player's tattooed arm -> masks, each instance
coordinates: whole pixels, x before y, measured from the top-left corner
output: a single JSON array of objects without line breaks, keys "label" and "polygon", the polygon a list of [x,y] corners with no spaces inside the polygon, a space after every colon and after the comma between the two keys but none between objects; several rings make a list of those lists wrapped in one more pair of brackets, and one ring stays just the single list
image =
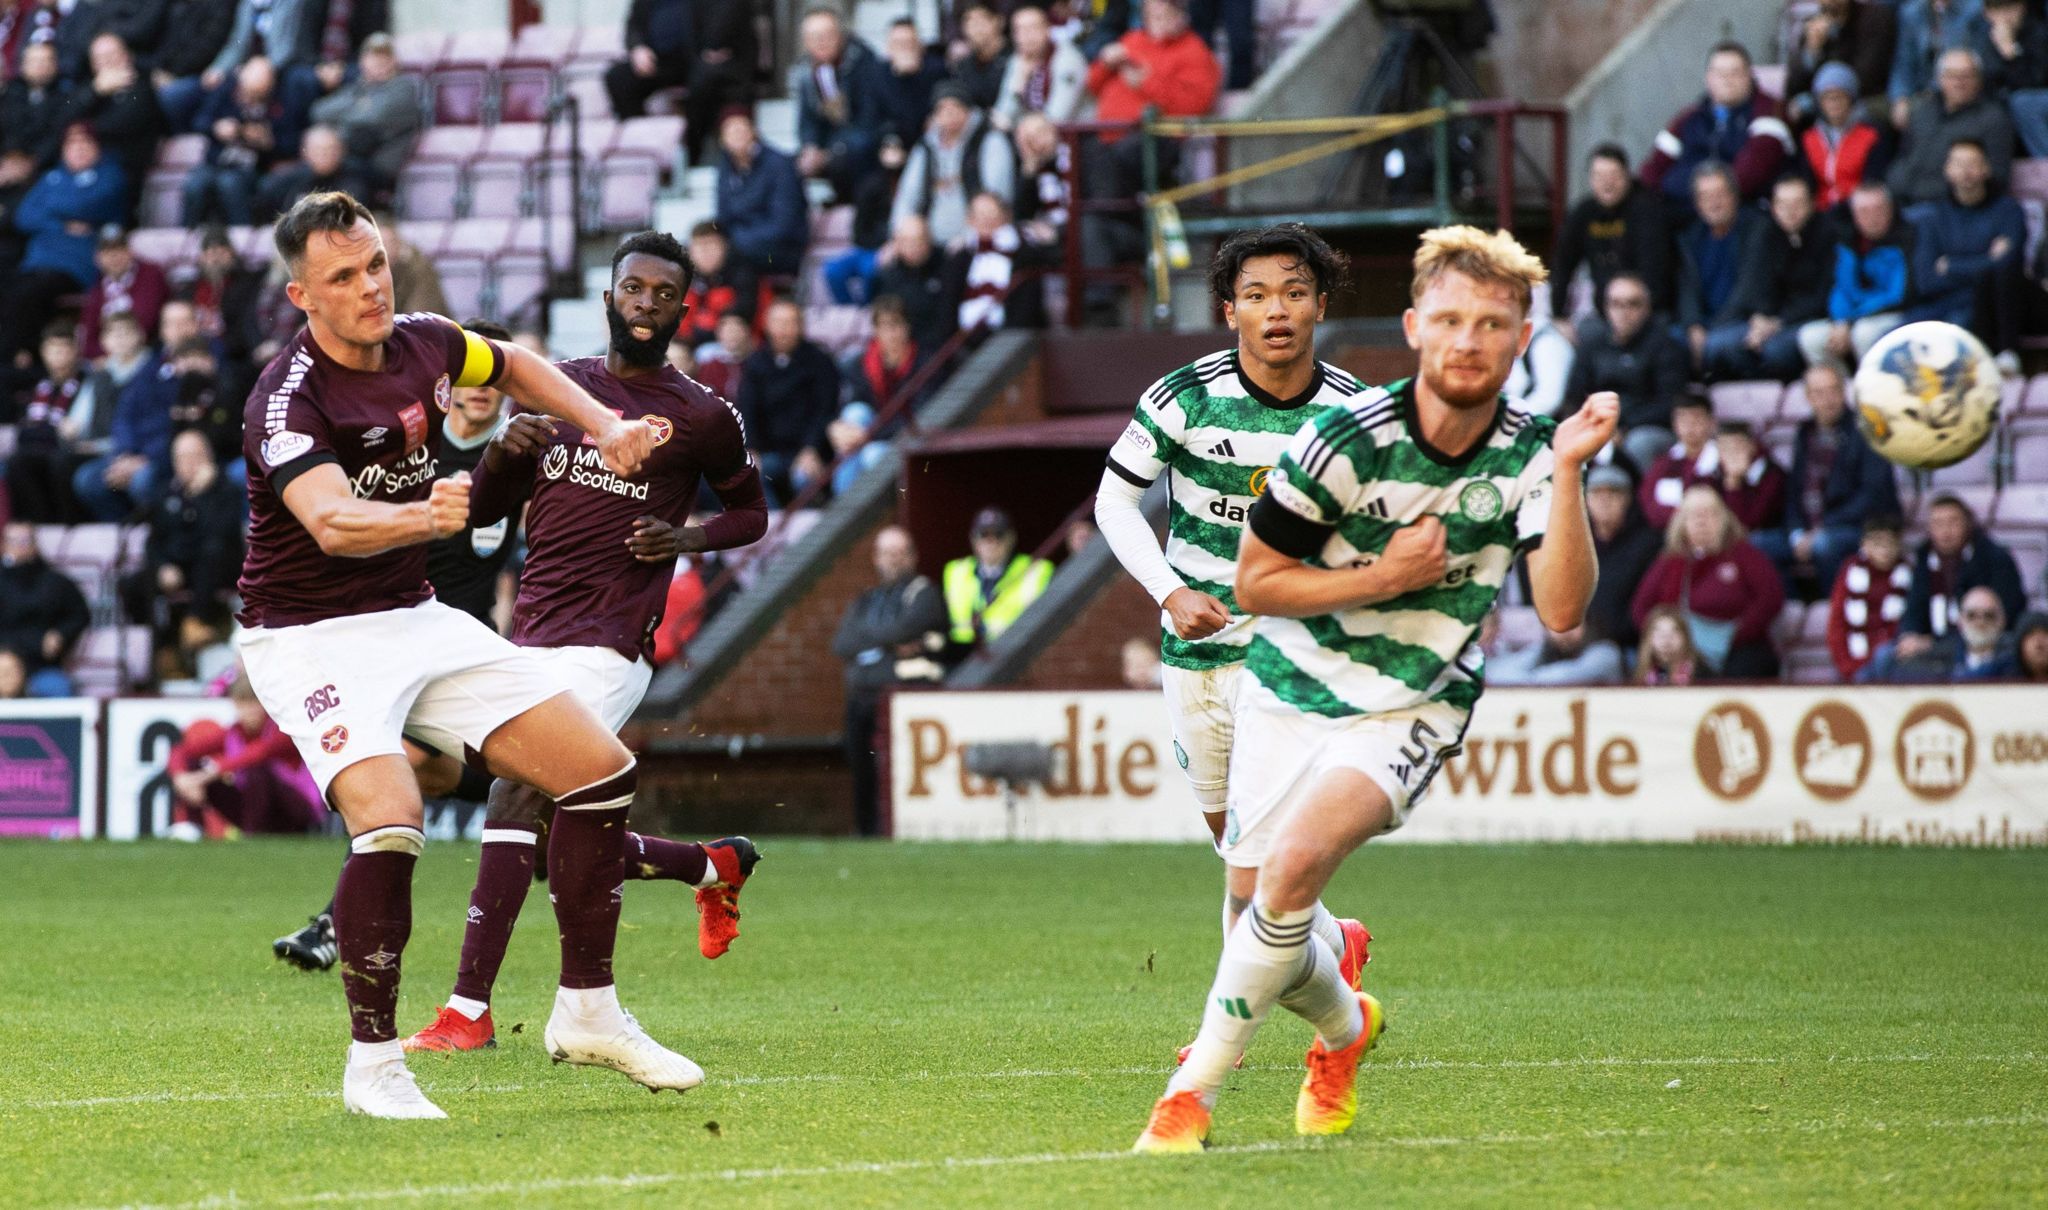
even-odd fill
[{"label": "player's tattooed arm", "polygon": [[548,416],[568,421],[593,438],[608,469],[626,478],[637,474],[654,447],[653,430],[644,419],[626,420],[606,409],[547,360],[521,346],[500,343],[506,366],[497,385],[524,405]]},{"label": "player's tattooed arm", "polygon": [[540,454],[545,451],[554,431],[548,419],[521,412],[504,425],[485,448],[471,491],[469,520],[471,527],[486,527],[512,515],[530,494]]},{"label": "player's tattooed arm", "polygon": [[469,476],[465,473],[434,481],[428,501],[389,503],[356,498],[340,465],[329,462],[298,475],[283,489],[282,500],[328,556],[366,557],[460,532],[468,523]]}]

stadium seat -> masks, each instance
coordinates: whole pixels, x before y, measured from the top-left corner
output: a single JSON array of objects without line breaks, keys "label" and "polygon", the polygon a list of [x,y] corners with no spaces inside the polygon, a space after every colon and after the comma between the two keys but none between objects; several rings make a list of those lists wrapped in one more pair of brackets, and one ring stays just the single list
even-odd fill
[{"label": "stadium seat", "polygon": [[872,331],[869,308],[856,305],[835,305],[827,303],[807,307],[805,313],[805,331],[808,338],[823,347],[837,359],[866,343]]},{"label": "stadium seat", "polygon": [[534,320],[545,295],[547,284],[546,266],[538,255],[516,252],[499,257],[493,264],[494,306],[497,316],[506,322]]},{"label": "stadium seat", "polygon": [[151,226],[137,228],[130,233],[129,246],[136,257],[165,268],[187,263],[196,258],[198,247],[198,233],[182,227],[165,227]]},{"label": "stadium seat", "polygon": [[552,67],[532,65],[505,66],[498,72],[493,108],[500,122],[533,122],[546,120],[550,106],[557,94],[559,77]]},{"label": "stadium seat", "polygon": [[2015,483],[2048,483],[2048,417],[2025,417],[2013,423],[2011,431],[2010,482]]},{"label": "stadium seat", "polygon": [[160,144],[154,166],[157,171],[186,170],[199,164],[204,159],[208,141],[206,135],[194,134],[181,134],[166,139]]},{"label": "stadium seat", "polygon": [[1780,415],[1780,404],[1785,392],[1784,386],[1776,382],[1755,381],[1716,384],[1708,389],[1717,420],[1744,420],[1761,429]]},{"label": "stadium seat", "polygon": [[145,178],[144,189],[139,211],[142,227],[168,227],[182,225],[183,209],[182,191],[189,169],[177,169],[169,171],[156,170],[149,172]]},{"label": "stadium seat", "polygon": [[1829,602],[1824,599],[1811,604],[1804,613],[1798,635],[1799,642],[1803,645],[1825,645],[1828,624],[1830,613]]},{"label": "stadium seat", "polygon": [[401,69],[422,74],[430,72],[439,65],[449,40],[448,34],[442,31],[420,30],[395,34],[394,39],[394,51]]},{"label": "stadium seat", "polygon": [[1802,380],[1796,380],[1786,387],[1780,404],[1779,415],[1782,422],[1794,425],[1811,417],[1811,410]]},{"label": "stadium seat", "polygon": [[1808,611],[1807,604],[1796,600],[1787,600],[1781,607],[1777,618],[1773,621],[1769,632],[1773,644],[1781,651],[1787,650],[1796,644],[1802,633],[1804,619]]},{"label": "stadium seat", "polygon": [[2048,483],[2037,482],[2006,488],[1999,496],[1995,518],[2000,525],[2023,526],[2048,529]]},{"label": "stadium seat", "polygon": [[239,257],[244,263],[260,267],[267,266],[274,250],[274,228],[268,225],[230,229],[230,236]]},{"label": "stadium seat", "polygon": [[1781,423],[1765,429],[1762,435],[1763,444],[1771,460],[1782,469],[1789,471],[1792,463],[1793,447],[1796,440],[1796,427]]},{"label": "stadium seat", "polygon": [[576,98],[579,117],[587,121],[593,118],[612,120],[609,96],[604,85],[602,70],[591,71],[577,70],[572,65],[571,69],[564,70],[559,77],[562,95]]},{"label": "stadium seat", "polygon": [[538,257],[544,252],[550,252],[556,265],[566,268],[575,264],[574,229],[566,213],[558,212],[545,223],[538,217],[521,218],[514,223],[502,251],[504,255]]},{"label": "stadium seat", "polygon": [[541,22],[534,22],[520,29],[503,58],[501,67],[543,66],[552,69],[574,58],[576,45],[583,32],[579,26]]},{"label": "stadium seat", "polygon": [[1997,481],[1999,446],[1998,436],[1995,432],[1972,454],[1951,466],[1930,472],[1929,483],[1939,489],[1960,487],[1994,485]]},{"label": "stadium seat", "polygon": [[1818,647],[1802,645],[1786,653],[1782,661],[1784,678],[1794,684],[1835,684],[1841,681],[1838,669],[1834,666],[1830,652],[1823,646]]},{"label": "stadium seat", "polygon": [[2048,531],[2034,528],[2013,528],[2001,525],[1993,528],[1992,535],[1995,540],[2007,546],[2019,567],[2022,585],[2029,599],[2038,599],[2043,593],[2044,577],[2048,577]]},{"label": "stadium seat", "polygon": [[513,220],[501,218],[471,218],[450,224],[443,250],[445,256],[468,258],[480,261],[496,257],[510,246],[513,227]]},{"label": "stadium seat", "polygon": [[584,26],[581,30],[575,45],[573,62],[580,64],[590,63],[604,65],[624,58],[626,52],[623,25],[617,21],[605,24]]},{"label": "stadium seat", "polygon": [[842,251],[851,244],[854,219],[854,207],[850,205],[834,205],[815,211],[811,217],[811,244],[813,248],[829,248],[835,251]]},{"label": "stadium seat", "polygon": [[2010,173],[2010,190],[2015,197],[2048,201],[2048,159],[2024,158],[2012,162]]},{"label": "stadium seat", "polygon": [[531,165],[539,156],[545,131],[541,123],[499,124],[487,133],[480,153],[470,166],[468,179],[469,213],[472,217],[516,218],[529,211],[531,200],[529,182]]},{"label": "stadium seat", "polygon": [[466,125],[480,125],[490,119],[488,87],[491,73],[480,69],[461,68],[437,70],[428,80],[432,120],[435,126]]},{"label": "stadium seat", "polygon": [[660,186],[661,170],[653,161],[639,157],[630,156],[623,158],[608,158],[598,170],[594,222],[600,229],[622,231],[646,226],[653,216],[654,197]]},{"label": "stadium seat", "polygon": [[660,164],[665,172],[674,168],[679,160],[684,124],[681,118],[670,116],[648,116],[629,119],[619,123],[618,135],[612,149],[613,154],[646,156]]},{"label": "stadium seat", "polygon": [[418,249],[430,259],[439,256],[444,249],[450,224],[444,220],[408,220],[398,223],[400,235],[406,243]]},{"label": "stadium seat", "polygon": [[487,306],[488,265],[482,258],[462,255],[446,254],[437,263],[444,292],[451,313],[460,317],[492,314]]},{"label": "stadium seat", "polygon": [[439,64],[440,69],[468,69],[488,71],[495,70],[505,59],[512,46],[512,37],[502,26],[463,29],[453,34],[441,56]]},{"label": "stadium seat", "polygon": [[408,221],[447,220],[455,218],[460,210],[462,171],[459,165],[446,161],[420,162],[416,160],[401,170],[397,184],[397,208],[401,218]]}]

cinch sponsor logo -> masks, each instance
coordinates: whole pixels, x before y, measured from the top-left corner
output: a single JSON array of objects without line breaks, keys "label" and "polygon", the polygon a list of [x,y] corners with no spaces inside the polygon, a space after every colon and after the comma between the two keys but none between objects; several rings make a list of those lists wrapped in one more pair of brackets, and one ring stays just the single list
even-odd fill
[{"label": "cinch sponsor logo", "polygon": [[389,496],[429,482],[437,476],[437,464],[428,448],[421,446],[389,469],[379,463],[364,467],[351,482],[352,493],[358,498],[367,499],[380,494]]}]

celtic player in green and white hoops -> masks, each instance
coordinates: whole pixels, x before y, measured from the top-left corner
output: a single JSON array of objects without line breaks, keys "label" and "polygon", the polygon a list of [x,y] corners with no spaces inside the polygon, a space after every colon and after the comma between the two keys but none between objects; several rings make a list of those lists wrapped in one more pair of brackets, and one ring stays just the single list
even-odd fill
[{"label": "celtic player in green and white hoops", "polygon": [[[1167,374],[1145,392],[1128,427],[1110,452],[1096,502],[1097,525],[1124,566],[1162,606],[1162,678],[1177,758],[1220,846],[1235,714],[1252,621],[1236,608],[1232,584],[1244,523],[1278,459],[1306,418],[1359,396],[1366,389],[1344,370],[1316,361],[1314,335],[1330,292],[1345,284],[1345,261],[1314,232],[1298,223],[1236,233],[1221,244],[1210,266],[1210,286],[1238,343]],[[1335,919],[1317,903],[1311,926],[1339,958],[1347,982],[1356,987],[1370,936],[1357,921]],[[1169,482],[1169,518],[1164,552],[1139,507],[1143,492],[1163,473]],[[1256,870],[1230,869],[1222,921],[1225,937],[1251,899]]]},{"label": "celtic player in green and white hoops", "polygon": [[1276,1001],[1305,1018],[1318,1030],[1295,1111],[1299,1134],[1341,1134],[1355,1118],[1357,1063],[1385,1026],[1379,1002],[1342,984],[1327,946],[1312,931],[1313,904],[1346,856],[1371,838],[1400,825],[1445,758],[1455,752],[1483,683],[1483,658],[1474,638],[1519,552],[1527,550],[1535,611],[1553,632],[1580,624],[1598,573],[1582,495],[1582,467],[1612,437],[1620,404],[1612,394],[1595,395],[1562,424],[1514,410],[1499,393],[1530,335],[1529,295],[1546,270],[1509,235],[1452,226],[1423,233],[1403,328],[1420,361],[1417,376],[1320,412],[1296,433],[1251,515],[1234,582],[1238,604],[1257,617],[1246,667],[1252,680],[1239,711],[1223,855],[1232,866],[1257,868],[1255,899],[1227,940],[1196,1042],[1136,1144],[1137,1151],[1196,1151],[1206,1142],[1216,1091]]}]

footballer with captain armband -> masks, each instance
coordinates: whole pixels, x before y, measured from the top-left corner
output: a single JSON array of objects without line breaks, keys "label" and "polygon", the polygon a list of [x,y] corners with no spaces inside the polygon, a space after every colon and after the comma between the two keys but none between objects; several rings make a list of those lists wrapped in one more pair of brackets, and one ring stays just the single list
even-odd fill
[{"label": "footballer with captain armband", "polygon": [[1456,225],[1424,232],[1415,260],[1404,335],[1418,354],[1418,375],[1318,412],[1295,434],[1249,519],[1233,582],[1239,607],[1257,617],[1245,662],[1249,679],[1236,721],[1222,854],[1228,865],[1256,870],[1254,899],[1226,941],[1197,1038],[1134,1146],[1140,1152],[1194,1151],[1206,1146],[1217,1092],[1276,1001],[1317,1030],[1295,1107],[1300,1135],[1342,1134],[1357,1116],[1357,1065],[1385,1027],[1384,1011],[1374,996],[1345,986],[1329,948],[1312,927],[1315,903],[1345,858],[1367,841],[1401,825],[1459,742],[1483,686],[1483,654],[1475,640],[1519,552],[1527,552],[1535,611],[1550,631],[1578,626],[1596,586],[1597,566],[1582,493],[1583,468],[1613,436],[1620,404],[1612,393],[1596,394],[1562,423],[1520,412],[1500,392],[1528,340],[1531,291],[1548,275],[1509,234]]}]

